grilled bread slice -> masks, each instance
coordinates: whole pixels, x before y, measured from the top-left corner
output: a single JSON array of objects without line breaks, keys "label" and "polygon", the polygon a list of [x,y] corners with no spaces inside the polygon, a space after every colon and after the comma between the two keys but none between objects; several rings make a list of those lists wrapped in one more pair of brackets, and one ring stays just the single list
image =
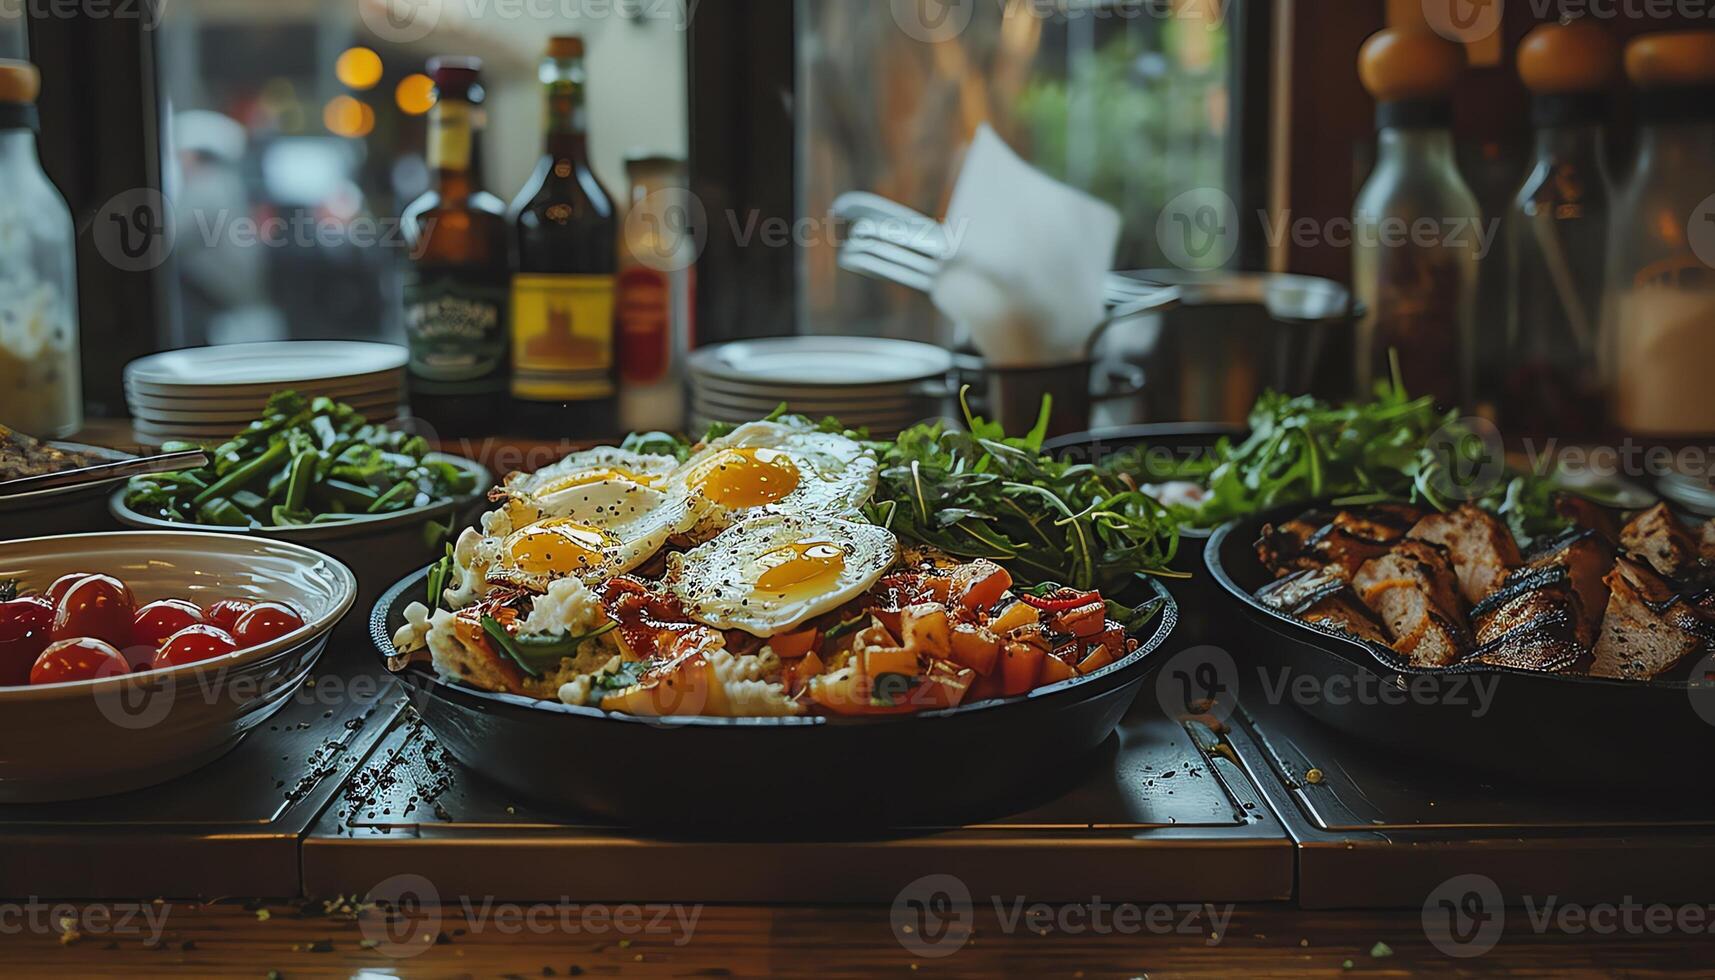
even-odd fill
[{"label": "grilled bread slice", "polygon": [[1330,568],[1349,580],[1366,561],[1387,553],[1394,543],[1402,539],[1422,515],[1420,509],[1402,504],[1385,503],[1340,511],[1305,533],[1321,515],[1313,512],[1277,527],[1266,525],[1257,546],[1259,557],[1279,578],[1301,570]]},{"label": "grilled bread slice", "polygon": [[1603,579],[1613,566],[1614,550],[1598,533],[1585,529],[1573,528],[1550,540],[1527,555],[1525,568],[1536,570],[1559,567],[1565,570],[1569,583],[1577,598],[1576,612],[1579,618],[1578,636],[1587,645],[1593,642],[1608,604],[1608,588]]},{"label": "grilled bread slice", "polygon": [[1312,624],[1337,631],[1356,638],[1386,646],[1388,639],[1381,625],[1367,607],[1362,604],[1345,579],[1324,569],[1299,571],[1265,586],[1257,594],[1257,598],[1266,605]]},{"label": "grilled bread slice", "polygon": [[1591,531],[1611,546],[1617,546],[1619,542],[1619,526],[1612,511],[1604,506],[1577,494],[1561,491],[1553,494],[1553,503],[1556,513],[1576,528]]},{"label": "grilled bread slice", "polygon": [[1393,649],[1418,667],[1443,667],[1457,662],[1470,650],[1471,644],[1452,566],[1446,550],[1432,543],[1406,538],[1386,554],[1363,563],[1352,582],[1364,604],[1374,611],[1386,628]]},{"label": "grilled bread slice", "polygon": [[1690,531],[1663,502],[1641,513],[1625,526],[1621,532],[1620,541],[1624,551],[1643,559],[1661,575],[1671,577],[1686,573],[1699,558],[1699,544]]},{"label": "grilled bread slice", "polygon": [[1410,531],[1411,537],[1441,545],[1448,550],[1458,580],[1460,592],[1467,602],[1474,605],[1480,603],[1503,582],[1511,571],[1522,564],[1523,558],[1510,531],[1492,515],[1471,504],[1465,504],[1448,513],[1435,513],[1423,518]]},{"label": "grilled bread slice", "polygon": [[1655,678],[1709,647],[1715,640],[1715,616],[1695,599],[1680,594],[1678,587],[1645,562],[1621,557],[1607,577],[1610,596],[1590,672],[1593,676],[1637,680]]},{"label": "grilled bread slice", "polygon": [[1587,667],[1594,638],[1594,623],[1581,612],[1581,600],[1572,584],[1570,571],[1565,565],[1551,564],[1536,568],[1523,568],[1510,575],[1504,584],[1472,609],[1471,619],[1478,646],[1471,659],[1487,664],[1559,672]]}]

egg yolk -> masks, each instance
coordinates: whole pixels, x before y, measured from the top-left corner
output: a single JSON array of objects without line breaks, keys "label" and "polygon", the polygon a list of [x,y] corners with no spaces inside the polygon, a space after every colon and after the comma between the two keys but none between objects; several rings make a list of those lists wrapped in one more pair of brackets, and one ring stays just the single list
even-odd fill
[{"label": "egg yolk", "polygon": [[587,571],[601,564],[607,537],[601,530],[566,519],[554,519],[531,526],[510,535],[504,544],[511,566],[524,573],[534,575],[567,575]]},{"label": "egg yolk", "polygon": [[744,447],[724,450],[701,465],[690,480],[712,503],[731,508],[744,508],[760,506],[781,500],[798,487],[801,479],[800,471],[789,455],[777,450]]},{"label": "egg yolk", "polygon": [[764,554],[762,562],[769,567],[755,582],[755,592],[785,595],[797,592],[817,591],[823,589],[843,572],[845,565],[845,553],[838,545],[823,541],[802,541]]},{"label": "egg yolk", "polygon": [[642,486],[650,486],[657,480],[654,476],[639,474],[623,468],[613,467],[599,467],[571,474],[552,481],[534,491],[539,496],[544,496],[565,490],[610,481],[626,482]]}]

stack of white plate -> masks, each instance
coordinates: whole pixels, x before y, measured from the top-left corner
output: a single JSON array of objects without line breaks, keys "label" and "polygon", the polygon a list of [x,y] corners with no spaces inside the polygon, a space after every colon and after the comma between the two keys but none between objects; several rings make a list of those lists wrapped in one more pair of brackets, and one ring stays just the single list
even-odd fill
[{"label": "stack of white plate", "polygon": [[214,442],[225,440],[259,417],[271,395],[288,388],[310,397],[325,395],[350,405],[376,422],[397,418],[404,398],[406,349],[393,345],[346,341],[290,341],[228,345],[178,350],[142,357],[125,369],[125,389],[138,443],[155,446],[171,440]]},{"label": "stack of white plate", "polygon": [[953,364],[951,353],[933,345],[885,338],[807,336],[743,341],[709,347],[694,352],[687,361],[691,384],[691,431],[695,434],[714,422],[741,423],[767,416],[784,402],[792,412],[816,418],[834,416],[852,428],[867,428],[874,437],[889,437],[939,411]]}]

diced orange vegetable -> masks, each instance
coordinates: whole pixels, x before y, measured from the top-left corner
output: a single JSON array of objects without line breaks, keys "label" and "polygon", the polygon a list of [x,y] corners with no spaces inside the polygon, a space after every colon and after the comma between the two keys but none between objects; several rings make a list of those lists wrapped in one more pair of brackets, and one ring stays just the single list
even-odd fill
[{"label": "diced orange vegetable", "polygon": [[901,645],[896,638],[898,634],[883,625],[872,625],[859,630],[855,635],[852,649],[860,650],[866,647],[897,647]]},{"label": "diced orange vegetable", "polygon": [[712,665],[701,655],[686,660],[670,673],[605,696],[601,703],[602,710],[648,717],[708,715],[725,716],[731,712],[724,687],[717,679]]},{"label": "diced orange vegetable", "polygon": [[854,665],[813,679],[808,689],[811,700],[826,711],[841,715],[869,715],[910,713],[919,709],[911,703],[890,706],[874,704],[868,687]]},{"label": "diced orange vegetable", "polygon": [[870,648],[860,652],[861,674],[873,685],[874,679],[889,674],[902,675],[909,678],[918,677],[921,673],[921,662],[916,651],[898,648]]},{"label": "diced orange vegetable", "polygon": [[939,602],[945,603],[949,601],[953,586],[952,578],[936,574],[923,578],[923,586],[931,597]]},{"label": "diced orange vegetable", "polygon": [[985,627],[961,623],[952,629],[950,640],[950,654],[952,660],[974,670],[977,674],[985,676],[993,671],[1000,654],[1000,639]]},{"label": "diced orange vegetable", "polygon": [[973,681],[969,690],[965,696],[963,703],[973,703],[1004,697],[1003,680],[1003,671],[996,669],[987,675],[978,674]]},{"label": "diced orange vegetable", "polygon": [[998,635],[1004,636],[1014,630],[1025,626],[1040,624],[1040,611],[1025,603],[1016,601],[991,621],[988,628]]},{"label": "diced orange vegetable", "polygon": [[812,651],[785,668],[784,675],[785,686],[789,695],[795,696],[807,688],[812,679],[820,675],[825,669],[825,665],[818,655]]},{"label": "diced orange vegetable", "polygon": [[1093,648],[1078,665],[1079,674],[1087,674],[1113,663],[1115,659],[1112,649],[1105,645],[1100,645]]},{"label": "diced orange vegetable", "polygon": [[945,661],[937,661],[930,669],[922,685],[911,700],[923,710],[936,710],[957,707],[967,695],[978,675],[968,668],[958,668]]},{"label": "diced orange vegetable", "polygon": [[935,603],[924,603],[911,606],[902,611],[900,637],[904,647],[917,652],[920,656],[940,659],[950,655],[950,630],[945,608]]},{"label": "diced orange vegetable", "polygon": [[793,633],[783,634],[775,636],[768,641],[768,646],[783,660],[790,660],[802,657],[814,650],[820,632],[812,626]]},{"label": "diced orange vegetable", "polygon": [[894,637],[900,636],[902,631],[902,611],[877,609],[871,611],[871,616]]},{"label": "diced orange vegetable", "polygon": [[1015,696],[1024,694],[1035,688],[1047,655],[1043,649],[1026,643],[1008,642],[1003,647],[1001,657],[1002,691],[1004,696]]},{"label": "diced orange vegetable", "polygon": [[1060,630],[1082,638],[1091,638],[1103,632],[1106,622],[1106,605],[1101,602],[1093,602],[1058,614],[1055,618],[1055,625]]},{"label": "diced orange vegetable", "polygon": [[999,600],[1012,583],[1011,577],[1003,568],[989,561],[980,559],[957,569],[954,574],[952,595],[965,607],[973,610],[986,609]]},{"label": "diced orange vegetable", "polygon": [[1069,663],[1057,656],[1049,655],[1044,658],[1041,674],[1037,682],[1038,687],[1072,679],[1078,676],[1076,669]]}]

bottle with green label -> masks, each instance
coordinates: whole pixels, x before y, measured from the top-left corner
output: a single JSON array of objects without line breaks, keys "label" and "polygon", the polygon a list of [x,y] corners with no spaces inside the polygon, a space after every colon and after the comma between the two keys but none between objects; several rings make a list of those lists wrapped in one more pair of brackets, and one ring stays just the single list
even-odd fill
[{"label": "bottle with green label", "polygon": [[583,39],[576,37],[553,37],[539,69],[546,102],[545,150],[534,172],[512,204],[510,215],[516,262],[511,291],[512,391],[514,416],[523,432],[555,438],[608,438],[617,435],[615,364],[615,291],[618,230],[614,202],[589,165]]},{"label": "bottle with green label", "polygon": [[436,102],[430,111],[427,156],[433,176],[431,188],[409,206],[402,217],[412,259],[404,290],[405,326],[410,351],[409,388],[413,413],[441,436],[500,431],[507,427],[509,375],[507,302],[510,265],[504,204],[482,189],[475,151],[483,95],[478,58],[443,57],[430,60],[428,70],[436,86]]}]

